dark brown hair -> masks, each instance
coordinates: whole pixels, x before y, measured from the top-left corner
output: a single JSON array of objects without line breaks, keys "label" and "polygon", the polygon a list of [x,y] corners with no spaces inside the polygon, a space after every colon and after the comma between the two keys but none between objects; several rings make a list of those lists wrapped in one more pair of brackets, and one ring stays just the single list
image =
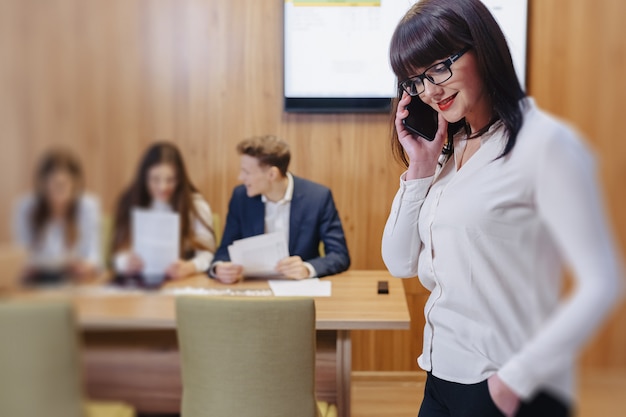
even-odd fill
[{"label": "dark brown hair", "polygon": [[244,140],[237,145],[237,150],[240,155],[247,155],[256,158],[261,166],[274,166],[278,168],[282,176],[286,176],[290,160],[290,154],[289,145],[284,141],[272,135],[254,137]]},{"label": "dark brown hair", "polygon": [[69,248],[74,245],[78,238],[77,216],[78,208],[78,201],[83,188],[83,172],[79,161],[71,151],[67,149],[58,148],[50,150],[44,154],[40,161],[36,172],[34,184],[35,193],[33,209],[30,216],[30,221],[34,237],[33,242],[34,246],[40,243],[45,227],[52,215],[52,209],[46,195],[46,181],[54,174],[60,171],[68,173],[72,178],[74,182],[75,188],[74,198],[72,200],[64,217],[65,246]]},{"label": "dark brown hair", "polygon": [[[503,33],[494,18],[484,4],[479,0],[421,0],[412,7],[400,21],[393,34],[390,47],[390,59],[392,68],[399,81],[403,80],[415,75],[416,70],[445,59],[469,45],[477,58],[478,71],[491,100],[494,118],[502,121],[508,135],[508,141],[500,157],[504,156],[512,150],[523,121],[522,109],[519,101],[526,96],[516,75],[511,55]],[[392,138],[392,151],[397,160],[407,164],[407,160],[394,128]],[[398,98],[402,96],[402,89],[399,88]],[[397,107],[397,100],[393,112]]]},{"label": "dark brown hair", "polygon": [[117,206],[112,244],[112,253],[129,246],[131,241],[131,211],[133,207],[148,208],[153,201],[147,186],[148,171],[153,167],[163,163],[170,164],[174,169],[176,173],[177,184],[170,203],[175,211],[180,214],[180,241],[181,259],[189,249],[200,249],[214,251],[214,247],[207,248],[200,242],[195,237],[190,217],[197,219],[214,235],[213,230],[199,215],[193,203],[193,194],[199,192],[189,178],[181,155],[178,149],[174,144],[166,142],[157,142],[147,149],[140,163],[133,181],[126,191],[121,195]]}]

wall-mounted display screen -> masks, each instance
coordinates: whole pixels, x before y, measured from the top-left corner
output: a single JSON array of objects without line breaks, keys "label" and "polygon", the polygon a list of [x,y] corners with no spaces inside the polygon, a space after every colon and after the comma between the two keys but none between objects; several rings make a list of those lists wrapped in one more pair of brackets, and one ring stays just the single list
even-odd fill
[{"label": "wall-mounted display screen", "polygon": [[[397,82],[390,68],[388,53],[391,36],[399,20],[416,1],[410,0],[284,0],[284,94],[286,111],[315,112],[384,112],[389,110],[390,100],[397,93]],[[526,54],[527,0],[483,0],[503,28],[513,54],[514,62],[521,80],[525,80]]]}]

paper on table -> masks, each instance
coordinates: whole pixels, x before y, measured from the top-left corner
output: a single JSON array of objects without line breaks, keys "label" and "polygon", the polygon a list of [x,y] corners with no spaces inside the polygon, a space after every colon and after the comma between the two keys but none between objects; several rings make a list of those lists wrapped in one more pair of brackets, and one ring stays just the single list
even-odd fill
[{"label": "paper on table", "polygon": [[164,274],[167,268],[174,262],[178,260],[179,255],[180,218],[177,213],[165,212],[157,212],[134,208],[132,211],[132,241],[133,251],[142,259],[144,266],[143,273],[147,275]]},{"label": "paper on table", "polygon": [[260,277],[281,276],[275,270],[276,264],[281,260],[289,256],[286,239],[283,233],[268,233],[247,238],[235,241],[228,248],[230,258],[232,262],[243,266],[243,276],[249,276]]},{"label": "paper on table", "polygon": [[275,296],[298,296],[321,297],[326,297],[331,296],[331,281],[321,281],[317,278],[313,278],[311,279],[307,279],[295,281],[277,280],[270,280],[269,283],[271,289]]}]

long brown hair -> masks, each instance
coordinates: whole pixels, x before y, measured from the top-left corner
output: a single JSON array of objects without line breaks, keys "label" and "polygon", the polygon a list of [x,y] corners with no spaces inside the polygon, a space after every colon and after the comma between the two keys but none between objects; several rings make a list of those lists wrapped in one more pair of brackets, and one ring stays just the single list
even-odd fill
[{"label": "long brown hair", "polygon": [[[520,84],[514,69],[512,58],[503,32],[485,5],[479,0],[421,0],[410,9],[398,24],[392,37],[390,48],[390,59],[392,68],[399,81],[409,78],[417,68],[423,68],[437,61],[443,60],[467,46],[471,47],[476,56],[479,73],[493,105],[494,120],[501,120],[508,134],[508,140],[500,157],[507,155],[513,148],[523,121],[523,116],[519,101],[526,96]],[[400,161],[407,164],[407,160],[394,127],[391,144],[393,155]],[[394,116],[397,105],[396,100],[393,110]],[[402,91],[400,87],[398,97],[401,97]]]},{"label": "long brown hair", "polygon": [[67,248],[72,247],[78,239],[77,215],[78,209],[78,203],[83,187],[83,172],[79,161],[72,152],[67,149],[58,148],[49,150],[41,159],[37,168],[34,181],[34,203],[32,211],[30,215],[30,222],[33,232],[33,245],[36,246],[41,242],[44,230],[51,218],[52,214],[52,208],[46,194],[46,182],[53,174],[59,171],[67,172],[72,178],[74,182],[75,190],[74,197],[70,203],[64,217],[64,228],[65,244]]},{"label": "long brown hair", "polygon": [[196,239],[192,225],[191,218],[198,219],[214,236],[214,231],[206,221],[199,215],[193,202],[193,194],[198,192],[197,188],[193,185],[187,173],[181,153],[174,144],[166,142],[157,142],[148,148],[140,163],[133,181],[126,191],[121,195],[117,206],[112,244],[112,252],[128,247],[131,241],[131,212],[133,207],[148,208],[153,201],[147,186],[148,171],[154,166],[164,163],[171,165],[176,173],[177,184],[170,203],[175,211],[180,214],[180,257],[184,257],[187,249],[201,249],[215,252],[215,247],[207,247]]}]

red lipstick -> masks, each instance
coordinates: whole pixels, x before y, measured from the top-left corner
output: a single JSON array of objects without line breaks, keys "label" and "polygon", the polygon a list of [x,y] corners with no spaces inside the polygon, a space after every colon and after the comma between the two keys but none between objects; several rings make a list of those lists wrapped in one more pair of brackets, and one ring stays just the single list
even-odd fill
[{"label": "red lipstick", "polygon": [[446,109],[450,108],[453,103],[455,98],[458,93],[455,94],[443,100],[438,103],[437,104],[440,110],[443,111],[448,110]]}]

